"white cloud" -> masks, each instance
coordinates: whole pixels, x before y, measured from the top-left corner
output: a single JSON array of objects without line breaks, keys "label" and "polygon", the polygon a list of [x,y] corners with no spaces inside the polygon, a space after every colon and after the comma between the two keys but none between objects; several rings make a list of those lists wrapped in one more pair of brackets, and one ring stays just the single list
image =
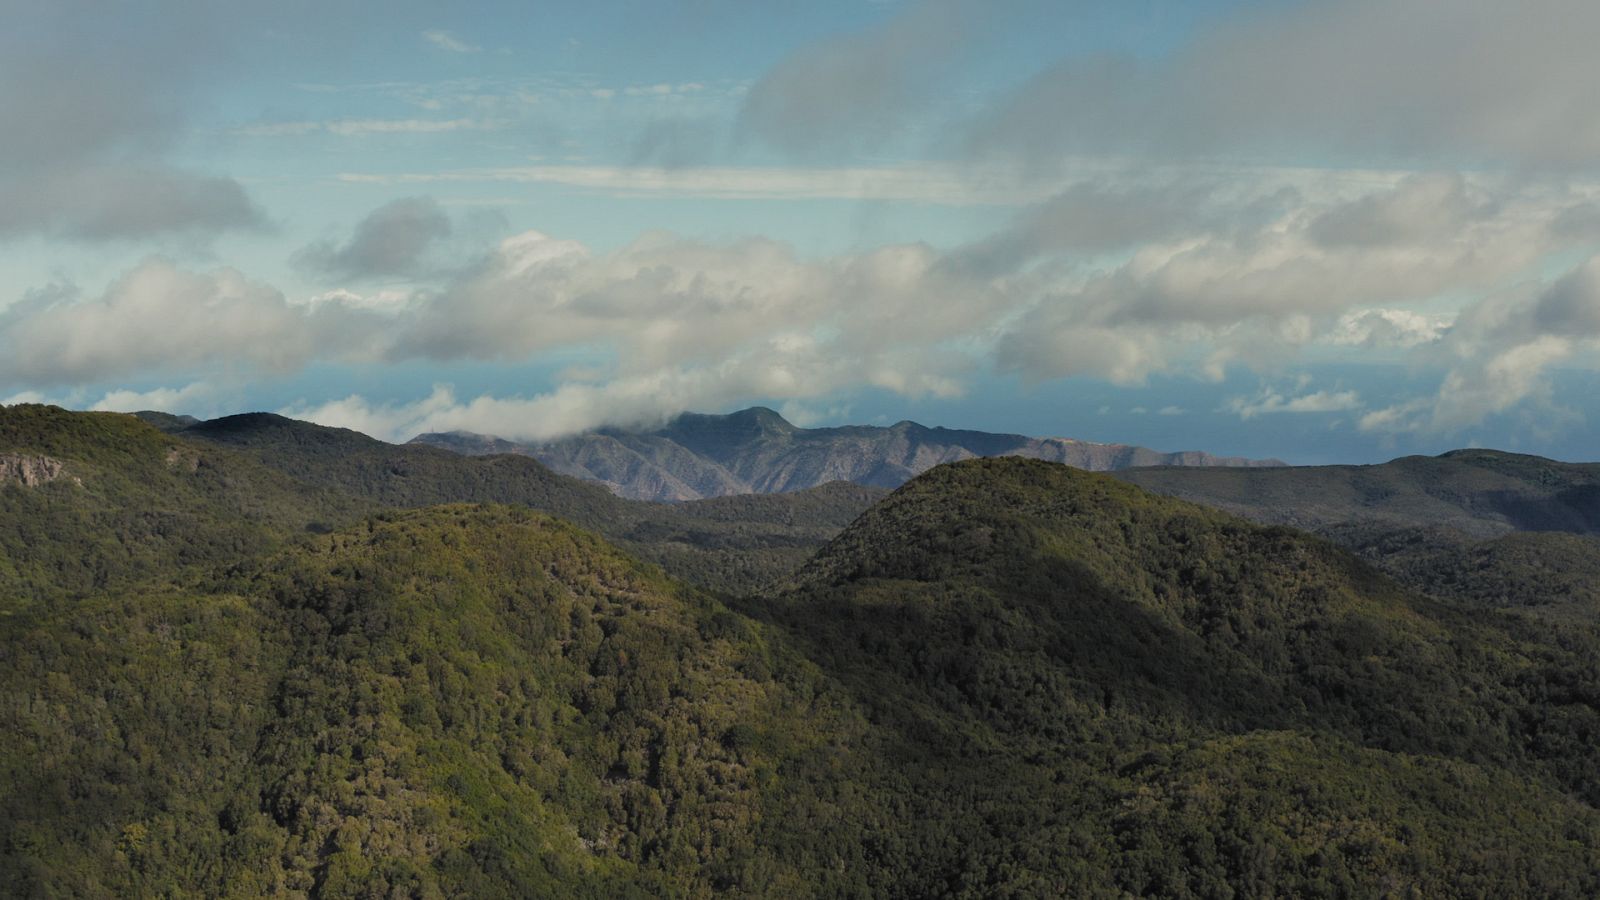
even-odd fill
[{"label": "white cloud", "polygon": [[159,388],[142,392],[127,390],[110,391],[88,408],[95,411],[132,412],[151,410],[183,414],[188,412],[199,404],[207,404],[214,398],[216,391],[214,386],[205,382],[194,382],[180,388]]},{"label": "white cloud", "polygon": [[447,31],[439,30],[429,30],[423,32],[421,36],[428,43],[438,48],[449,52],[466,54],[482,52],[482,47],[468,43]]},{"label": "white cloud", "polygon": [[1408,310],[1376,308],[1352,312],[1341,316],[1336,326],[1324,339],[1327,343],[1347,346],[1412,348],[1437,342],[1445,335],[1454,319],[1454,316],[1420,313]]},{"label": "white cloud", "polygon": [[[804,257],[789,245],[761,238],[712,242],[653,232],[610,252],[530,230],[504,239],[466,265],[418,264],[449,231],[451,220],[428,201],[401,201],[379,209],[345,238],[320,246],[315,267],[334,283],[299,302],[234,270],[192,273],[160,259],[145,262],[95,298],[68,291],[40,292],[5,311],[0,330],[0,387],[14,390],[167,374],[256,376],[292,372],[314,362],[526,362],[551,353],[571,354],[585,371],[566,392],[517,402],[545,412],[576,396],[596,405],[590,417],[635,416],[648,405],[722,406],[754,397],[802,403],[845,389],[872,386],[910,396],[956,396],[973,373],[990,368],[1034,380],[1080,375],[1132,386],[1161,371],[1221,378],[1231,366],[1278,372],[1305,351],[1351,359],[1377,346],[1406,347],[1444,376],[1457,406],[1442,397],[1423,414],[1367,415],[1369,427],[1456,427],[1476,409],[1499,410],[1539,395],[1545,370],[1563,358],[1543,336],[1571,339],[1570,357],[1600,333],[1600,278],[1586,268],[1541,289],[1539,267],[1591,238],[1565,224],[1582,195],[1549,187],[1511,188],[1488,179],[1391,182],[1340,194],[1244,187],[1219,179],[1201,189],[1110,181],[1103,190],[1076,187],[1020,214],[994,237],[946,250],[912,242],[823,257]],[[1236,415],[1356,411],[1362,400],[1352,391],[1317,391],[1301,386],[1234,400]],[[1373,248],[1323,223],[1382,218],[1398,205],[1406,236]],[[1109,222],[1113,235],[1096,235],[1091,224],[1121,198],[1141,207]],[[479,403],[450,401],[511,420],[512,398]],[[1451,228],[1424,225],[1414,211],[1444,206]],[[363,279],[407,278],[404,288],[363,286]],[[379,415],[366,403],[326,415]],[[1170,230],[1162,211],[1183,211]]]},{"label": "white cloud", "polygon": [[1345,412],[1360,409],[1363,404],[1357,391],[1319,391],[1295,397],[1287,397],[1275,390],[1265,389],[1255,398],[1239,397],[1232,398],[1226,408],[1246,421],[1261,415],[1280,414],[1304,414]]},{"label": "white cloud", "polygon": [[1108,269],[1086,268],[1039,289],[1038,301],[1007,327],[998,345],[998,363],[1036,379],[1099,372],[1129,384],[1186,363],[1198,347],[1209,350],[1208,376],[1219,377],[1229,363],[1261,367],[1283,364],[1320,335],[1329,344],[1421,346],[1442,336],[1449,314],[1425,314],[1405,308],[1430,303],[1452,292],[1477,293],[1510,283],[1556,253],[1581,246],[1593,237],[1557,226],[1581,202],[1566,191],[1471,183],[1450,190],[1477,198],[1444,216],[1446,225],[1422,224],[1417,215],[1403,215],[1406,238],[1370,247],[1346,235],[1331,240],[1324,222],[1353,223],[1395,206],[1414,208],[1416,194],[1438,191],[1411,179],[1332,202],[1301,194],[1281,195],[1268,205],[1247,198],[1202,214],[1191,228],[1163,239],[1144,240],[1123,262]]},{"label": "white cloud", "polygon": [[1497,351],[1481,362],[1475,360],[1452,369],[1445,377],[1435,397],[1409,401],[1368,414],[1359,422],[1362,430],[1376,432],[1418,432],[1451,434],[1481,423],[1485,419],[1547,392],[1550,387],[1542,376],[1550,366],[1570,357],[1578,347],[1570,338],[1552,335],[1542,335]]},{"label": "white cloud", "polygon": [[369,331],[360,313],[327,306],[310,309],[289,304],[279,291],[226,267],[206,274],[187,271],[166,260],[152,257],[121,277],[99,297],[86,299],[69,290],[41,295],[10,307],[0,319],[0,384],[78,384],[201,368],[289,373],[314,359],[343,356],[362,343]]}]

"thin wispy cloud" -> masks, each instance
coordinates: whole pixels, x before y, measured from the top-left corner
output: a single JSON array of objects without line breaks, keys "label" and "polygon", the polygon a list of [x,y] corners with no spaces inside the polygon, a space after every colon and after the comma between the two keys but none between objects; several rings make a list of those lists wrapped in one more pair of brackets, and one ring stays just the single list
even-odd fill
[{"label": "thin wispy cloud", "polygon": [[424,31],[421,37],[430,45],[452,53],[470,54],[482,52],[482,47],[465,41],[449,32],[435,29]]}]

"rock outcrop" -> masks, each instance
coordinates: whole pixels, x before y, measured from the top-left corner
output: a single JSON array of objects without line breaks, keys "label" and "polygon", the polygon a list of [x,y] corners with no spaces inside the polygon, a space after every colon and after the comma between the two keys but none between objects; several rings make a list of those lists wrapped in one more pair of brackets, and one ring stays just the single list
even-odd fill
[{"label": "rock outcrop", "polygon": [[16,483],[26,487],[36,487],[65,477],[65,466],[60,460],[40,455],[34,456],[10,454],[0,454],[0,485]]}]

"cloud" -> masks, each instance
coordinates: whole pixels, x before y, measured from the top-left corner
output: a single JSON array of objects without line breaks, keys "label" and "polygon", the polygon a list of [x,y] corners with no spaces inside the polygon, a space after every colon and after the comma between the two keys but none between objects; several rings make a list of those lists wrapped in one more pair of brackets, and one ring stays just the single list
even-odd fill
[{"label": "cloud", "polygon": [[378,119],[367,118],[363,119],[341,119],[322,121],[303,121],[269,122],[243,126],[233,129],[235,134],[253,137],[271,137],[300,136],[316,133],[325,133],[343,137],[367,137],[375,135],[391,135],[438,134],[462,131],[493,130],[502,127],[504,123],[498,120],[467,118],[441,119]]},{"label": "cloud", "polygon": [[1359,423],[1361,430],[1377,432],[1416,432],[1452,434],[1481,423],[1489,416],[1504,412],[1532,397],[1548,394],[1549,386],[1543,375],[1550,366],[1570,357],[1576,348],[1572,339],[1550,335],[1544,335],[1499,351],[1484,360],[1452,369],[1445,377],[1435,397],[1409,401],[1376,411],[1363,417]]},{"label": "cloud", "polygon": [[1238,397],[1232,398],[1227,405],[1227,409],[1247,421],[1258,416],[1276,414],[1303,414],[1345,412],[1359,409],[1364,405],[1357,391],[1319,391],[1295,397],[1287,397],[1275,390],[1265,389],[1255,398]]},{"label": "cloud", "polygon": [[[162,260],[149,260],[94,298],[68,287],[40,290],[5,312],[0,325],[0,389],[103,384],[106,379],[210,373],[242,377],[293,372],[313,363],[524,363],[557,353],[574,356],[567,393],[450,402],[495,417],[497,430],[554,428],[582,417],[562,404],[588,402],[594,422],[639,416],[643,410],[724,406],[747,399],[805,402],[866,386],[907,396],[954,396],[979,372],[1013,373],[1031,381],[1080,375],[1132,386],[1162,371],[1221,379],[1230,366],[1277,372],[1304,353],[1348,359],[1378,347],[1404,347],[1449,390],[1426,405],[1367,411],[1368,429],[1448,428],[1541,395],[1545,372],[1600,339],[1600,262],[1545,284],[1544,268],[1591,239],[1560,222],[1578,203],[1566,189],[1516,187],[1480,177],[1390,181],[1337,193],[1212,179],[1202,187],[1109,179],[1094,189],[1078,186],[1019,213],[989,238],[948,249],[908,242],[819,257],[765,237],[711,242],[658,231],[606,252],[531,230],[505,238],[465,265],[439,266],[440,250],[456,229],[433,201],[417,197],[380,207],[343,238],[309,247],[301,259],[332,283],[308,299],[293,301],[235,271],[188,272]],[[1376,247],[1327,235],[1326,222],[1392,221],[1419,196],[1445,197],[1455,228],[1417,227],[1417,216],[1402,216],[1408,238]],[[1231,410],[1240,417],[1363,409],[1354,391],[1311,392],[1305,386],[1236,399]],[[410,278],[403,290],[364,288],[363,279]],[[379,414],[383,408],[363,401],[339,414]],[[1117,198],[1130,198],[1140,208],[1116,218]],[[550,417],[521,425],[513,410]]]},{"label": "cloud", "polygon": [[[1217,378],[1229,360],[1259,366],[1280,364],[1321,335],[1331,344],[1418,346],[1441,335],[1441,319],[1390,305],[1427,303],[1451,292],[1481,292],[1506,283],[1556,253],[1582,246],[1588,239],[1555,225],[1573,205],[1567,193],[1460,184],[1448,177],[1421,182],[1410,178],[1351,199],[1324,200],[1298,193],[1266,202],[1246,196],[1204,212],[1196,226],[1139,244],[1119,265],[1084,269],[1033,289],[1037,300],[1006,327],[998,344],[998,365],[1037,379],[1099,372],[1128,384],[1185,362],[1196,347],[1211,347],[1213,361],[1206,374]],[[1446,203],[1448,227],[1436,226],[1428,215],[1397,215],[1394,210],[1439,209],[1440,203],[1418,203],[1418,195],[1438,198],[1442,193],[1475,198],[1469,204]],[[1350,239],[1361,222],[1386,221],[1405,236],[1376,246]],[[1071,243],[1044,241],[1012,255],[1013,260]]]},{"label": "cloud", "polygon": [[1412,348],[1437,342],[1446,334],[1453,320],[1452,316],[1420,313],[1408,310],[1379,308],[1356,311],[1341,316],[1333,331],[1324,338],[1327,343],[1347,346]]},{"label": "cloud", "polygon": [[704,163],[715,156],[721,135],[719,124],[710,116],[675,116],[655,119],[646,124],[635,137],[629,156],[630,167],[657,167],[664,170],[683,169]]},{"label": "cloud", "polygon": [[427,254],[441,241],[452,234],[452,223],[437,201],[428,197],[410,197],[393,201],[373,211],[356,226],[351,236],[344,243],[320,242],[305,247],[297,256],[297,261],[306,268],[323,274],[345,279],[363,279],[408,276],[423,271]]},{"label": "cloud", "polygon": [[831,149],[869,147],[891,137],[908,123],[912,109],[937,93],[941,78],[956,67],[963,49],[972,45],[992,9],[973,0],[919,0],[877,27],[807,45],[781,61],[750,88],[739,114],[739,132],[791,153],[810,156]]},{"label": "cloud", "polygon": [[1548,334],[1571,337],[1600,337],[1600,257],[1595,257],[1561,278],[1533,304],[1531,325]]},{"label": "cloud", "polygon": [[1320,214],[1307,227],[1308,236],[1316,243],[1333,247],[1388,248],[1435,244],[1493,216],[1497,206],[1480,190],[1474,189],[1459,172],[1410,175],[1390,191],[1371,195]]},{"label": "cloud", "polygon": [[[408,317],[404,334],[390,351],[396,359],[520,359],[564,345],[613,347],[627,371],[730,359],[754,347],[813,348],[870,362],[908,347],[923,348],[968,335],[988,321],[1003,298],[980,283],[952,280],[938,271],[939,254],[923,245],[887,246],[863,253],[816,261],[802,260],[787,245],[760,238],[721,244],[694,241],[663,233],[650,234],[612,253],[597,256],[580,244],[530,232],[503,241],[495,252]],[[879,373],[869,376],[892,390],[913,389],[920,379]],[[965,355],[953,350],[942,355],[954,360]]]},{"label": "cloud", "polygon": [[[657,423],[688,409],[724,408],[757,399],[778,400],[819,397],[871,378],[871,373],[853,364],[774,345],[771,354],[750,355],[706,367],[672,367],[598,383],[568,383],[533,397],[498,397],[486,394],[466,400],[458,399],[452,386],[436,385],[428,396],[408,403],[374,403],[357,394],[322,403],[299,403],[280,410],[283,415],[333,426],[350,428],[385,440],[401,442],[421,433],[459,430],[486,433],[523,441],[540,441],[603,427],[626,427]],[[943,394],[946,388],[935,377],[918,379],[929,393]]]},{"label": "cloud", "polygon": [[1364,416],[1360,427],[1371,432],[1453,434],[1529,402],[1554,412],[1552,389],[1547,372],[1559,364],[1593,364],[1600,347],[1600,257],[1592,257],[1547,285],[1531,284],[1483,298],[1464,309],[1450,329],[1437,340],[1435,352],[1449,363],[1436,395],[1400,402]]},{"label": "cloud", "polygon": [[0,30],[0,152],[0,238],[45,234],[92,241],[137,239],[176,233],[208,235],[221,230],[262,227],[263,217],[234,179],[178,168],[164,158],[185,123],[185,113],[206,80],[227,64],[225,14],[207,4],[180,1],[167,11],[184,22],[184,28],[151,28],[144,9],[74,0],[33,5],[10,16],[18,26]]},{"label": "cloud", "polygon": [[67,288],[35,293],[0,315],[0,384],[52,385],[81,384],[200,369],[220,371],[288,373],[314,359],[348,357],[371,333],[364,313],[330,305],[313,309],[290,305],[278,291],[227,267],[206,274],[187,271],[162,258],[147,260],[117,280],[100,297],[84,298]]},{"label": "cloud", "polygon": [[162,234],[181,233],[203,234],[228,229],[247,230],[265,228],[265,217],[235,180],[159,167],[97,166],[41,172],[37,178],[13,185],[0,176],[5,202],[0,205],[0,236],[43,232],[84,240],[134,239]]},{"label": "cloud", "polygon": [[158,388],[147,391],[116,390],[109,392],[88,408],[95,411],[136,412],[150,410],[184,414],[199,404],[209,403],[215,395],[215,388],[207,382],[194,382],[179,388]]},{"label": "cloud", "polygon": [[449,32],[441,30],[429,30],[423,32],[421,36],[428,43],[438,48],[449,52],[467,54],[482,52],[482,47],[465,42]]},{"label": "cloud", "polygon": [[1585,0],[1540,0],[1512,5],[1493,0],[1348,0],[1336,3],[1247,5],[1232,21],[1205,29],[1172,54],[1147,59],[1074,57],[1063,60],[1018,88],[975,126],[973,144],[979,150],[1049,166],[1065,154],[1106,152],[1188,157],[1240,152],[1254,158],[1431,160],[1587,169],[1600,157],[1600,99],[1587,87],[1600,79],[1600,57],[1593,53],[1589,37],[1600,30],[1600,7]]},{"label": "cloud", "polygon": [[1027,209],[1011,224],[994,235],[965,247],[952,260],[954,265],[974,267],[980,272],[1005,273],[1043,257],[1075,253],[1087,255],[1135,247],[1150,241],[1170,238],[1212,224],[1221,212],[1212,196],[1215,186],[1206,178],[1182,185],[1160,184],[1120,184],[1114,179],[1084,180]]},{"label": "cloud", "polygon": [[[876,167],[746,167],[675,165],[697,154],[695,146],[675,147],[651,143],[658,136],[646,133],[638,150],[650,165],[612,166],[544,165],[398,174],[342,173],[339,179],[351,183],[392,185],[489,182],[557,184],[625,196],[665,196],[731,200],[841,199],[902,201],[960,206],[1023,206],[1037,201],[1039,186],[1020,184],[1010,175],[939,164],[910,164]],[[669,133],[684,123],[667,126]]]}]

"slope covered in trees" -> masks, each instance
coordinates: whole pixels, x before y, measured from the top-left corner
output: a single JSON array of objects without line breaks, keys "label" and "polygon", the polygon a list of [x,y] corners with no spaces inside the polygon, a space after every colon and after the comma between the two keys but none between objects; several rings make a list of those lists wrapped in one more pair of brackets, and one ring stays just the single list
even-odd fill
[{"label": "slope covered in trees", "polygon": [[[266,443],[198,443],[130,420],[28,409],[3,448],[63,461],[62,478],[0,487],[12,536],[40,521],[114,543],[147,562],[49,592],[47,568],[9,584],[0,640],[0,880],[21,896],[1019,896],[1593,896],[1600,888],[1600,634],[1582,619],[1552,620],[1412,594],[1330,543],[1283,527],[1266,527],[1061,465],[1012,458],[939,466],[875,505],[780,586],[738,597],[688,586],[599,535],[526,508],[480,503],[373,512],[384,477],[359,462],[309,488],[289,471],[334,454],[319,431]],[[733,498],[689,505],[705,526],[828,529],[860,495],[840,487],[792,498]],[[119,504],[167,503],[184,527],[128,533]],[[51,565],[64,566],[74,533],[47,531]],[[233,524],[232,545],[200,533]],[[675,523],[683,542],[713,540]]]},{"label": "slope covered in trees", "polygon": [[16,597],[93,589],[199,562],[263,551],[296,534],[324,532],[378,510],[460,502],[506,503],[545,511],[603,533],[635,555],[659,564],[676,576],[724,592],[746,592],[788,573],[884,492],[841,483],[792,494],[671,505],[625,501],[595,485],[555,474],[530,458],[469,458],[421,446],[396,447],[348,430],[328,428],[268,414],[234,416],[198,425],[154,417],[166,430],[128,415],[70,412],[50,406],[19,405],[0,408],[0,459],[48,460],[61,477],[26,489],[0,492],[0,586]]}]

